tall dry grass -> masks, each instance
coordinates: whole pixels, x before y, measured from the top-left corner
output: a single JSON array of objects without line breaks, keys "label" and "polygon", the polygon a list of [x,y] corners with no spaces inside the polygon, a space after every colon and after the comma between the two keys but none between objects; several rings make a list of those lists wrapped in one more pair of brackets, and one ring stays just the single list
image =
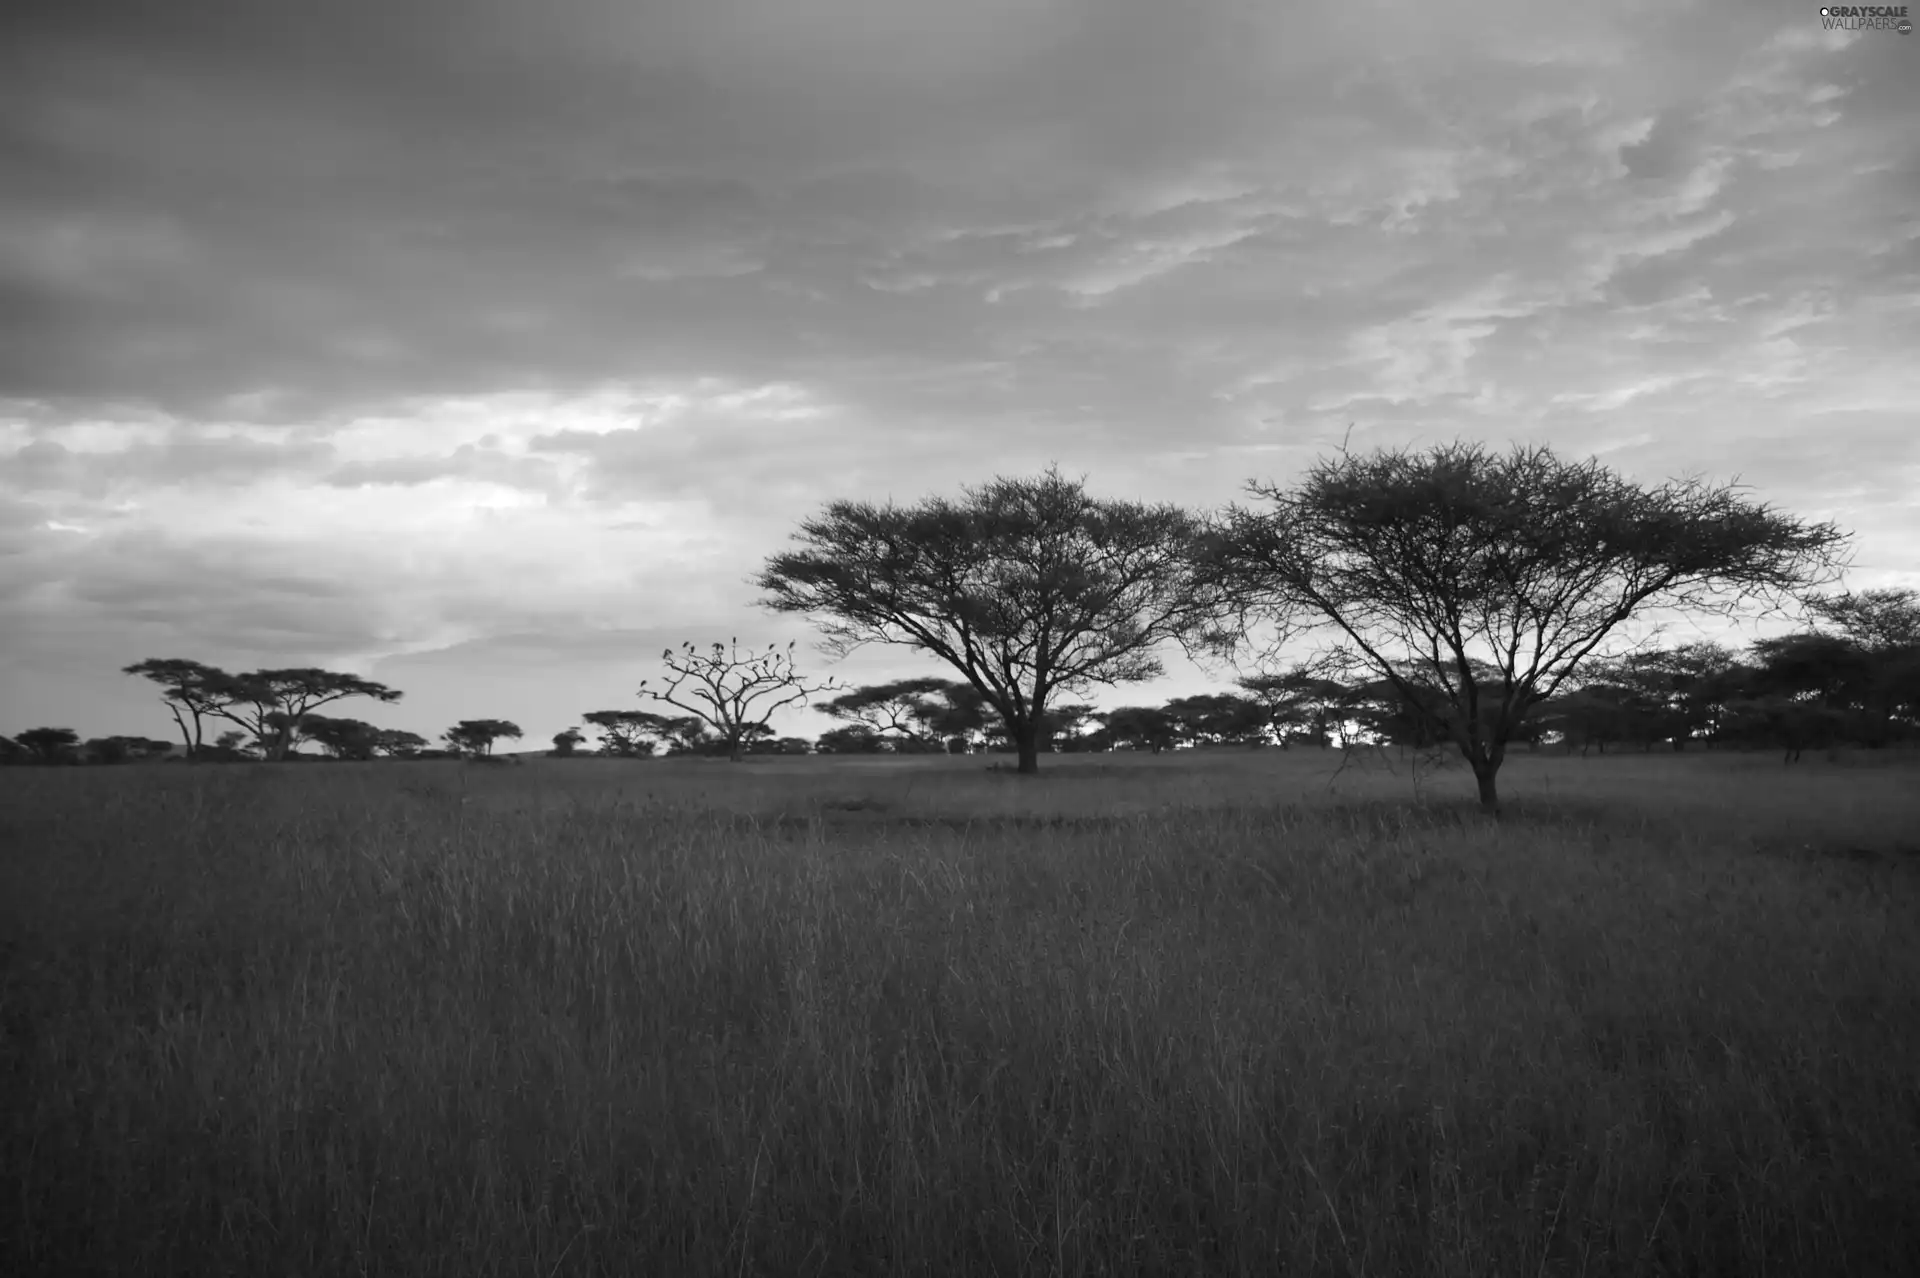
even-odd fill
[{"label": "tall dry grass", "polygon": [[1350,767],[1329,791],[1327,759],[1292,755],[1053,760],[1039,781],[988,775],[974,759],[869,769],[815,759],[744,766],[590,761],[463,773],[456,765],[14,770],[0,776],[0,907],[7,1116],[0,1138],[0,1270],[10,1274],[1854,1274],[1920,1273],[1920,937],[1915,774],[1716,758],[1515,761],[1507,820],[1478,818],[1466,779]]}]

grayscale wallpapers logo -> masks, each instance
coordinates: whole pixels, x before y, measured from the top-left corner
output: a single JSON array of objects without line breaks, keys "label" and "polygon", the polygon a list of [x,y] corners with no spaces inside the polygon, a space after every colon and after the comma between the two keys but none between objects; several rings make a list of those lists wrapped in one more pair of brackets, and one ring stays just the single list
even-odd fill
[{"label": "grayscale wallpapers logo", "polygon": [[1829,30],[1891,30],[1903,34],[1911,34],[1913,27],[1909,13],[1909,6],[1864,5],[1821,6],[1819,13],[1824,27]]}]

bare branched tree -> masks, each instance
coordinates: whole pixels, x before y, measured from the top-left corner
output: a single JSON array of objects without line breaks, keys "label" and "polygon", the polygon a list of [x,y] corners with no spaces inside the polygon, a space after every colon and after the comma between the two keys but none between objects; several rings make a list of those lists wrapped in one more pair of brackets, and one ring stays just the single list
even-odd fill
[{"label": "bare branched tree", "polygon": [[[786,705],[805,702],[809,696],[838,689],[833,680],[810,685],[795,672],[791,641],[784,652],[771,645],[764,653],[742,655],[735,638],[731,650],[716,641],[705,656],[698,653],[691,642],[684,644],[680,654],[667,648],[662,655],[671,675],[662,691],[649,689],[644,679],[637,694],[684,710],[714,729],[731,762],[739,762],[756,729],[766,728],[773,713]],[[687,700],[680,699],[683,686]]]}]

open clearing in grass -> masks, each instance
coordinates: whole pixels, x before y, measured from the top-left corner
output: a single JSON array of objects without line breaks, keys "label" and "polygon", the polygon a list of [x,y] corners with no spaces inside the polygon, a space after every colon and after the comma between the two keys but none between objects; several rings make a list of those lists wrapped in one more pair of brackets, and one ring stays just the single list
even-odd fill
[{"label": "open clearing in grass", "polygon": [[1480,819],[1467,776],[1351,767],[1328,789],[1334,755],[1049,756],[1037,780],[989,773],[976,758],[867,769],[824,758],[728,764],[584,760],[485,770],[442,764],[11,770],[0,776],[0,1001],[9,1105],[0,1151],[0,1268],[9,1273],[1510,1274],[1920,1272],[1920,936],[1920,774],[1912,766],[1783,768],[1769,756],[1517,758],[1502,777],[1507,819]]}]

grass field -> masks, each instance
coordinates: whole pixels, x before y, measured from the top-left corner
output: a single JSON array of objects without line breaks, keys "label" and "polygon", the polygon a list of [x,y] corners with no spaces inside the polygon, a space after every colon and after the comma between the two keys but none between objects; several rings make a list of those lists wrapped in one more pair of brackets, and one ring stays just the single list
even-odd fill
[{"label": "grass field", "polygon": [[1537,1274],[1908,1275],[1920,1261],[1920,766],[1781,765],[1774,755],[1516,759],[1502,778],[1506,818],[1483,820],[1458,769],[1421,778],[1356,761],[1328,788],[1337,753],[1047,756],[1038,780],[987,772],[983,760],[545,761],[488,770],[454,764],[16,769],[0,772],[0,996],[7,1115],[0,1139],[0,1272],[206,1275]]}]

